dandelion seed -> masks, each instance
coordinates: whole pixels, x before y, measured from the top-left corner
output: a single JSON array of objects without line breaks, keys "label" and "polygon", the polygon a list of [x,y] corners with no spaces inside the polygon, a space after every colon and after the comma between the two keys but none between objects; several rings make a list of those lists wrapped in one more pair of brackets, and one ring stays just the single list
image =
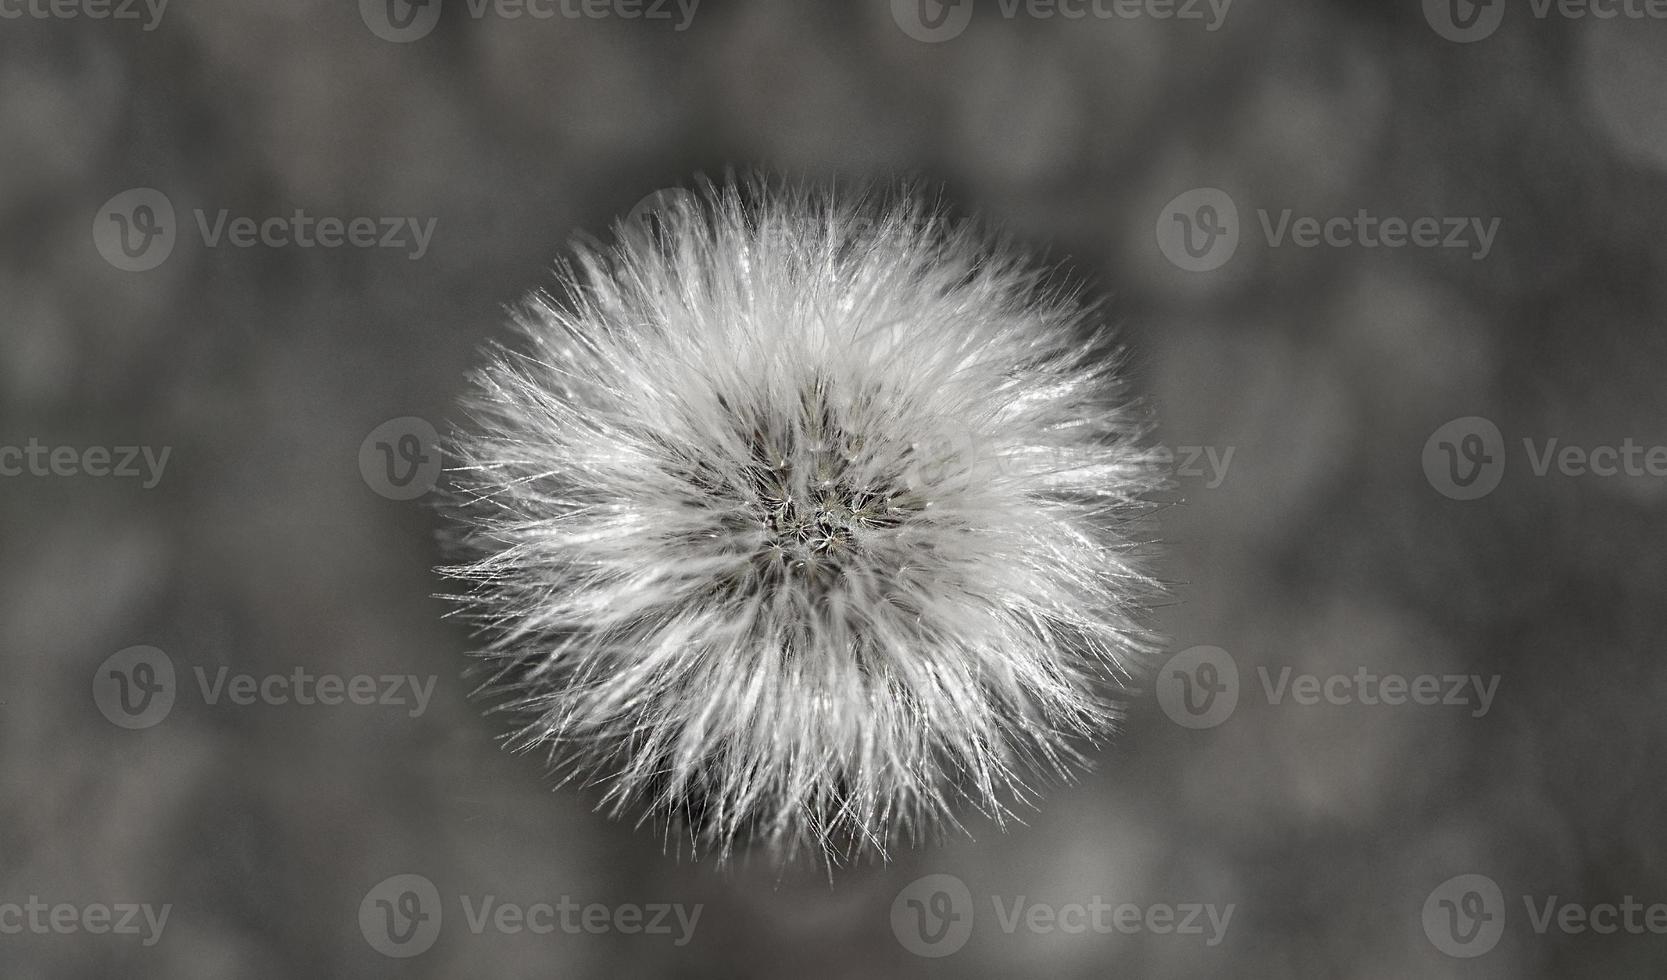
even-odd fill
[{"label": "dandelion seed", "polygon": [[671,199],[648,226],[620,226],[611,246],[584,246],[559,272],[565,296],[535,295],[516,314],[522,344],[495,349],[468,402],[473,423],[457,440],[456,509],[463,560],[443,570],[467,586],[457,599],[485,635],[483,693],[519,719],[513,747],[545,751],[559,770],[603,786],[605,807],[661,819],[722,856],[749,839],[788,855],[807,847],[832,860],[933,836],[968,807],[1007,821],[1037,775],[1066,776],[1083,762],[1077,745],[1107,733],[1117,718],[1116,695],[1152,648],[1136,616],[1155,588],[1137,560],[1133,523],[1160,477],[1120,378],[1117,353],[1091,311],[1012,248],[905,196],[845,204],[836,194],[750,181]]}]

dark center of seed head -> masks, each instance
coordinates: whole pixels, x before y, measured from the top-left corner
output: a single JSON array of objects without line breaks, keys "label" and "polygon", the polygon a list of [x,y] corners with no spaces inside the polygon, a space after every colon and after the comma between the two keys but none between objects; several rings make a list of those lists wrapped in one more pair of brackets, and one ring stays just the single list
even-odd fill
[{"label": "dark center of seed head", "polygon": [[859,486],[852,471],[851,440],[842,433],[829,432],[796,456],[806,471],[801,478],[788,454],[774,453],[758,457],[749,472],[752,495],[761,510],[760,521],[767,534],[761,557],[783,564],[790,571],[804,573],[833,570],[856,551],[861,531],[900,525],[909,507],[896,484]]}]

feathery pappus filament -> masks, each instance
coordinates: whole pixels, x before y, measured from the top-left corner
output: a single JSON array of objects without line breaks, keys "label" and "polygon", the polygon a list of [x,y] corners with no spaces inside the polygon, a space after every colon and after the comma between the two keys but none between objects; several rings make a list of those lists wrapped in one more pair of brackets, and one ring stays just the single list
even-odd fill
[{"label": "feathery pappus filament", "polygon": [[745,840],[790,854],[807,847],[832,860],[930,836],[968,806],[1005,821],[1035,775],[1067,775],[1083,760],[1074,744],[1106,734],[1116,719],[1116,695],[1152,648],[1136,616],[1156,589],[1137,558],[1136,519],[1161,477],[1119,373],[1122,359],[1091,309],[1012,247],[901,192],[855,196],[756,179],[728,182],[668,200],[648,224],[616,225],[614,242],[581,246],[558,270],[559,292],[533,294],[516,313],[517,341],[494,349],[468,397],[471,424],[456,438],[455,512],[463,558],[443,571],[464,584],[460,607],[482,626],[486,695],[518,718],[513,747],[546,751],[561,772],[601,785],[609,809],[659,819],[724,857]]}]

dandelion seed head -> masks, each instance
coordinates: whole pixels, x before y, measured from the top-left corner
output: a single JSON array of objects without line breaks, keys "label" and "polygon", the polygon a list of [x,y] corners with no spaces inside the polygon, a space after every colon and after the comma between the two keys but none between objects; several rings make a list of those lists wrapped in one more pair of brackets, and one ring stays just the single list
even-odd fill
[{"label": "dandelion seed head", "polygon": [[1155,590],[1138,557],[1137,518],[1160,478],[1110,339],[1090,308],[1015,249],[904,194],[856,196],[753,180],[672,198],[645,224],[619,225],[612,243],[584,245],[558,271],[560,294],[537,293],[516,312],[517,342],[495,348],[468,397],[470,422],[456,439],[455,504],[461,560],[443,570],[466,587],[455,600],[483,629],[484,694],[517,717],[513,746],[545,751],[558,769],[602,786],[604,806],[684,829],[691,843],[727,856],[739,841],[761,841],[779,853],[880,854],[954,825],[967,807],[1006,821],[1036,775],[1067,775],[1083,762],[1077,744],[1104,735],[1117,720],[1117,695],[1152,648],[1137,616]]}]

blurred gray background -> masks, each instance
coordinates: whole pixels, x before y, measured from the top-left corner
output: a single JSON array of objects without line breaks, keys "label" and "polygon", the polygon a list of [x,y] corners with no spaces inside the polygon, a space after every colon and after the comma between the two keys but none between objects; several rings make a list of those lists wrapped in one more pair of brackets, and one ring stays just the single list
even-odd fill
[{"label": "blurred gray background", "polygon": [[[1233,2],[1219,21],[1049,13],[1025,6],[900,4],[702,0],[689,21],[622,16],[522,17],[456,0],[399,33],[373,3],[174,0],[156,20],[71,16],[6,0],[0,35],[0,446],[171,447],[160,480],[19,472],[0,481],[0,926],[8,903],[127,904],[171,905],[160,940],[24,926],[0,935],[0,976],[34,977],[1527,977],[1667,975],[1667,935],[1535,927],[1530,908],[1664,902],[1664,475],[1534,472],[1538,446],[1667,445],[1667,23],[1534,13],[1531,4]],[[1078,785],[1051,788],[1024,827],[969,820],[970,837],[837,872],[689,861],[653,833],[592,813],[593,791],[551,788],[538,759],[505,755],[460,675],[471,640],[436,598],[439,518],[425,499],[389,500],[360,462],[367,435],[390,420],[417,416],[445,431],[479,349],[575,234],[598,234],[650,193],[729,166],[852,179],[915,175],[1064,263],[1110,298],[1165,444],[1234,452],[1222,478],[1183,472],[1154,525],[1178,602],[1153,614],[1175,651],[1218,646],[1238,668],[1237,706],[1213,728],[1178,725],[1149,686],[1133,696],[1127,726]],[[693,936],[471,930],[462,902],[702,905]],[[434,677],[427,708],[209,701],[195,677],[234,674]],[[197,224],[235,217],[405,217],[434,222],[428,249],[210,244]],[[1292,674],[1475,675],[1498,683],[1490,706],[1276,702],[1261,678]],[[1499,220],[1490,249],[1274,243],[1261,224],[1306,215]],[[1222,935],[1004,925],[996,909],[1093,902],[1234,907]],[[139,644],[162,650],[178,674],[172,709],[146,728],[112,724],[94,688],[111,656]],[[1493,492],[1456,500],[1423,465],[1447,422],[1478,415],[1499,428],[1505,464]],[[1218,188],[1237,205],[1238,246],[1217,269],[1183,269],[1158,243],[1193,188]],[[379,882],[418,874],[440,897],[439,936],[415,956],[387,957],[373,941]],[[904,889],[940,873],[966,885],[964,945],[939,958],[911,952]],[[152,269],[123,270],[109,201],[142,227],[132,188],[156,189],[175,211],[172,249]],[[1441,916],[1491,901],[1467,927],[1441,937]],[[1447,884],[1460,875],[1483,875],[1499,893]]]}]

